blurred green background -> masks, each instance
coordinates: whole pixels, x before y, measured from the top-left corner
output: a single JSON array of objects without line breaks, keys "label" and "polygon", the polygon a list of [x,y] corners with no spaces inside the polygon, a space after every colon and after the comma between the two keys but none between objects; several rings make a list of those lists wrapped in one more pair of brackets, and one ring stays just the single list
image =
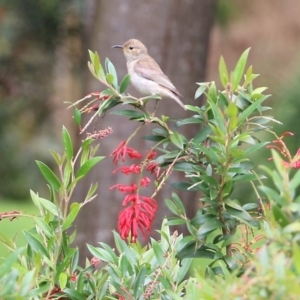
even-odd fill
[{"label": "blurred green background", "polygon": [[[39,191],[45,191],[45,184],[35,164],[35,160],[40,160],[51,166],[52,162],[48,152],[49,148],[56,150],[60,149],[60,134],[61,126],[72,122],[70,114],[61,100],[70,101],[78,99],[76,93],[84,83],[87,70],[86,63],[87,59],[86,30],[89,21],[91,4],[98,1],[89,1],[71,0],[41,0],[37,1],[25,0],[5,0],[0,3],[0,172],[0,212],[18,210],[29,213],[35,211],[29,200],[29,188]],[[300,146],[300,127],[299,123],[300,105],[300,92],[299,88],[300,72],[300,20],[299,16],[300,4],[299,0],[254,0],[250,1],[238,0],[219,0],[215,12],[215,23],[211,32],[207,71],[207,81],[212,80],[218,81],[218,63],[220,55],[224,56],[231,70],[242,52],[251,45],[249,62],[260,75],[255,84],[269,87],[268,92],[272,94],[268,104],[274,108],[271,114],[281,121],[283,125],[274,124],[274,130],[279,135],[285,131],[292,131],[296,136],[285,139],[293,155]],[[32,225],[32,221],[26,217],[11,221],[5,220],[0,221],[0,231],[22,242],[19,231]],[[66,90],[64,73],[68,69],[75,77],[72,89]],[[266,163],[270,152],[265,150],[256,159],[257,164]],[[251,187],[247,186],[238,189],[240,197],[251,194]],[[0,257],[4,253],[0,243]],[[67,55],[70,61],[64,61]]]}]

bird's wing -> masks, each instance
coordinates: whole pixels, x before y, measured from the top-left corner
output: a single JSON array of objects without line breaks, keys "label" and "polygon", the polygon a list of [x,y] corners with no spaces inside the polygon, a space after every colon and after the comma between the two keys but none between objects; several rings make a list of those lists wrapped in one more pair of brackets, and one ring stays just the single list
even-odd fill
[{"label": "bird's wing", "polygon": [[175,87],[171,82],[169,79],[163,72],[159,66],[153,58],[149,56],[145,56],[147,57],[141,58],[136,62],[136,63],[134,67],[135,71],[141,76],[148,79],[153,81],[164,87],[168,88],[170,90],[175,94],[179,96],[181,96],[180,94]]}]

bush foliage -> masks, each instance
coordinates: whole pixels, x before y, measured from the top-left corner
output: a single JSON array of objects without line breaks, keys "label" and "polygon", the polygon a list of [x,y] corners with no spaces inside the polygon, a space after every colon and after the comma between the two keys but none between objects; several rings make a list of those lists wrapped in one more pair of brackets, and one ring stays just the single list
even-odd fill
[{"label": "bush foliage", "polygon": [[[298,299],[300,273],[299,222],[300,196],[295,192],[300,183],[300,164],[300,150],[294,157],[284,144],[286,133],[278,137],[271,129],[272,122],[278,122],[267,114],[271,108],[263,105],[268,96],[264,94],[266,87],[253,87],[253,80],[259,75],[252,73],[252,65],[246,69],[249,48],[240,57],[234,70],[229,74],[223,57],[218,64],[222,89],[217,89],[215,82],[199,83],[194,99],[204,96],[206,100],[204,106],[186,105],[187,110],[193,113],[190,117],[173,121],[167,116],[158,117],[155,110],[150,112],[146,106],[147,102],[160,99],[152,96],[138,99],[124,93],[131,80],[127,74],[119,84],[116,70],[109,60],[102,67],[98,54],[90,52],[89,68],[92,73],[107,88],[100,93],[93,93],[70,105],[74,110],[74,120],[83,133],[104,112],[116,106],[121,109],[111,111],[122,118],[126,117],[138,124],[136,130],[125,140],[120,143],[111,155],[114,164],[124,164],[113,171],[136,175],[137,180],[129,185],[117,183],[113,187],[124,193],[123,208],[119,213],[118,233],[114,231],[115,249],[103,243],[87,246],[93,258],[87,261],[84,266],[79,265],[79,250],[72,243],[76,235],[73,224],[81,208],[96,197],[97,183],[92,183],[84,201],[80,203],[72,202],[72,196],[78,182],[88,174],[90,170],[105,157],[96,155],[100,139],[109,138],[110,128],[89,132],[79,149],[75,149],[67,129],[63,126],[62,135],[64,150],[62,154],[50,151],[59,171],[57,175],[42,161],[37,164],[49,187],[49,195],[46,200],[31,190],[31,199],[39,211],[39,216],[31,216],[19,211],[1,212],[0,219],[28,217],[34,219],[35,227],[23,232],[27,242],[26,247],[19,248],[1,232],[0,239],[12,253],[0,265],[0,299],[223,299]],[[155,199],[159,190],[168,186],[164,185],[173,171],[183,172],[186,180],[172,184],[173,189],[198,192],[199,197],[194,199],[199,205],[192,218],[187,217],[185,208],[178,195],[174,192],[165,200],[171,216],[162,221],[159,240],[151,239],[147,246],[142,246],[139,241],[140,237],[151,235],[152,222],[158,207]],[[151,123],[157,126],[144,138],[152,142],[151,150],[143,154],[129,146],[130,142],[144,125]],[[274,166],[256,166],[251,160],[250,155],[259,155],[261,148],[271,147]],[[235,188],[246,181],[255,191],[256,199],[238,199],[232,196]],[[180,132],[182,126],[195,126],[199,129],[195,136],[190,139]],[[176,231],[171,232],[172,226],[184,223],[190,233],[184,236]],[[263,132],[273,132],[274,142],[259,140]],[[88,112],[91,116],[86,125],[81,125],[81,115]],[[152,184],[153,194],[146,197],[143,188]],[[267,177],[273,180],[273,186],[266,186],[263,180]],[[133,109],[124,109],[122,104],[127,104]],[[129,157],[134,163],[124,165]]]}]

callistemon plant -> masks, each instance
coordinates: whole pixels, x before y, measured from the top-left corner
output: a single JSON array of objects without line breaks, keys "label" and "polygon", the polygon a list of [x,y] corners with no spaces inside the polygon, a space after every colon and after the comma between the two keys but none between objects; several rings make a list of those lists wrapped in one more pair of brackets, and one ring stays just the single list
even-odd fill
[{"label": "callistemon plant", "polygon": [[[123,166],[114,170],[113,173],[120,172],[126,175],[131,174],[139,174],[137,181],[130,184],[131,185],[119,184],[113,185],[110,189],[117,188],[122,193],[126,194],[126,195],[122,203],[123,206],[127,206],[119,213],[118,224],[118,228],[121,238],[125,239],[129,237],[131,242],[136,242],[138,235],[138,229],[140,229],[145,238],[147,233],[151,233],[151,228],[157,208],[157,203],[155,199],[142,195],[142,188],[148,186],[151,181],[149,177],[142,177],[142,173],[145,171],[151,174],[158,174],[157,172],[159,168],[153,161],[156,155],[156,151],[154,150],[146,154],[143,161],[139,164],[135,163],[129,166]],[[113,161],[116,165],[121,159],[124,163],[127,157],[133,160],[144,158],[138,151],[128,147],[125,141],[122,141],[119,145],[112,153]]]}]

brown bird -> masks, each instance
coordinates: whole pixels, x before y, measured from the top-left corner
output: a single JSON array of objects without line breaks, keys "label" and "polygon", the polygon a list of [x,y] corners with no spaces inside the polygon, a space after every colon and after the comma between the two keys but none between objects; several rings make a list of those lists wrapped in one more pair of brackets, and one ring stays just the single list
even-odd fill
[{"label": "brown bird", "polygon": [[143,43],[136,39],[130,39],[123,45],[116,45],[112,48],[120,48],[122,49],[127,61],[127,67],[131,82],[136,89],[143,94],[148,95],[158,95],[162,97],[168,97],[173,99],[182,107],[186,110],[184,105],[179,98],[180,94],[178,91],[169,79],[163,72],[157,63],[152,57],[148,55],[147,49]]}]

